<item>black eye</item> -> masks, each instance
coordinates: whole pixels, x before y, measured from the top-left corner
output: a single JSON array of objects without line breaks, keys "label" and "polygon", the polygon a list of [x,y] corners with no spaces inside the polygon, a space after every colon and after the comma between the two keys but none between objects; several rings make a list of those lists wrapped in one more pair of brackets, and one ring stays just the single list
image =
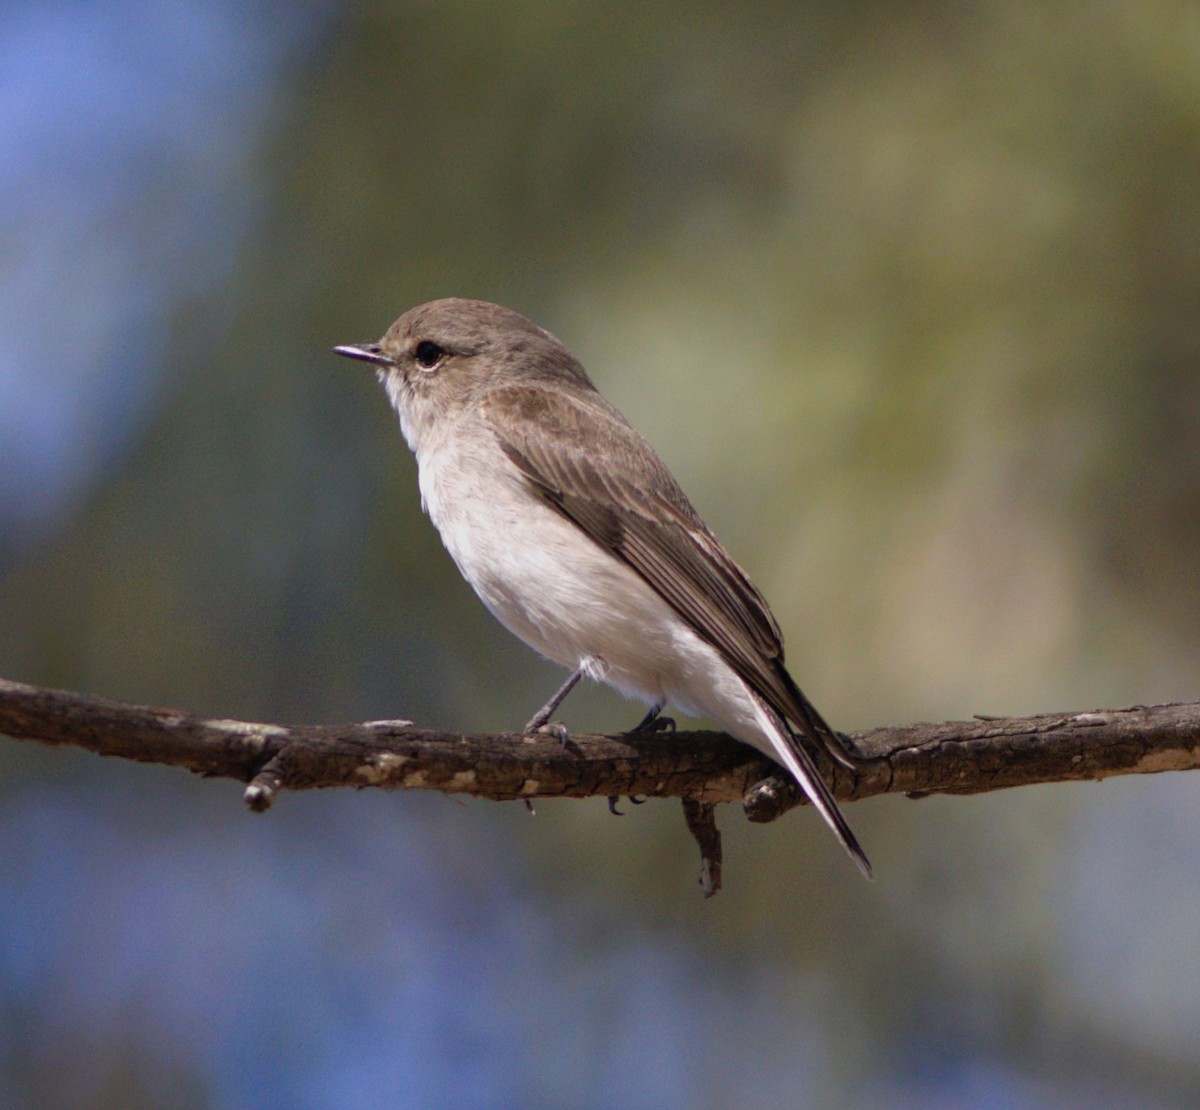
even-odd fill
[{"label": "black eye", "polygon": [[433,368],[445,355],[444,349],[434,342],[426,340],[420,342],[415,349],[415,357],[420,366],[427,369]]}]

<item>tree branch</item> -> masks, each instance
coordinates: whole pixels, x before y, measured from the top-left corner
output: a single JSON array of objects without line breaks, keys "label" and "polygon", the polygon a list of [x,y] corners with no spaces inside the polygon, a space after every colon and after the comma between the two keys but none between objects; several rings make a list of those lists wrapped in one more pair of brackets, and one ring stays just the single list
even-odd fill
[{"label": "tree branch", "polygon": [[[80,747],[98,754],[173,766],[248,783],[244,800],[255,811],[267,810],[280,791],[342,786],[440,790],[499,800],[627,795],[690,799],[688,822],[702,849],[710,894],[720,885],[720,850],[711,806],[740,800],[752,821],[771,821],[800,801],[799,792],[777,766],[754,750],[717,732],[693,732],[574,736],[564,744],[552,736],[458,734],[422,729],[402,720],[327,726],[291,726],[202,718],[175,710],[136,705],[0,680],[0,732],[15,738]],[[849,744],[861,759],[854,773],[819,760],[837,798],[850,802],[886,792],[919,797],[934,793],[969,794],[1040,782],[1098,779],[1114,775],[1200,768],[1200,702],[880,728],[850,736]]]}]

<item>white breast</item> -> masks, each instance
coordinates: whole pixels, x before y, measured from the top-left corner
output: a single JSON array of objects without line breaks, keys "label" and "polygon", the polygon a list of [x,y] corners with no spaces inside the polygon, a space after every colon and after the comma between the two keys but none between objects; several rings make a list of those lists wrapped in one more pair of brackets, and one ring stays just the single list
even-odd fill
[{"label": "white breast", "polygon": [[644,580],[553,508],[531,486],[499,448],[486,427],[459,427],[455,435],[417,450],[422,503],[464,578],[503,626],[541,654],[569,668],[584,666],[586,673],[646,702],[666,701],[689,714],[710,717],[727,730],[767,751],[755,708],[741,681],[713,647],[696,635]]}]

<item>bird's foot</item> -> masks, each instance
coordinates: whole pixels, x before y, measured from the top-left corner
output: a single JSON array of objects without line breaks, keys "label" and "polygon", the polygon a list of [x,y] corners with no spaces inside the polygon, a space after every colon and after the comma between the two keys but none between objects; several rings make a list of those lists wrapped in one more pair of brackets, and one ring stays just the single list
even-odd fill
[{"label": "bird's foot", "polygon": [[527,723],[523,731],[524,736],[550,736],[558,739],[561,745],[566,748],[570,740],[569,732],[565,724],[559,721],[538,721],[537,716]]},{"label": "bird's foot", "polygon": [[[622,816],[625,814],[616,808],[619,799],[619,795],[610,795],[607,799],[609,811],[615,816]],[[648,798],[630,795],[628,801],[634,805],[640,805],[646,802]]]},{"label": "bird's foot", "polygon": [[661,732],[675,732],[676,724],[673,718],[660,716],[665,703],[656,701],[650,708],[646,715],[628,734],[643,734]]}]

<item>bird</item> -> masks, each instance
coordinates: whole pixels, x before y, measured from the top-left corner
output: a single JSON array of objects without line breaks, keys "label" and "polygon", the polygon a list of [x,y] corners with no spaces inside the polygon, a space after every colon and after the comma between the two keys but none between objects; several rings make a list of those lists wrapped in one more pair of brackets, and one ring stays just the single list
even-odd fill
[{"label": "bird", "polygon": [[785,767],[868,880],[872,867],[819,771],[810,748],[853,768],[847,746],[798,687],[785,666],[783,635],[765,599],[700,516],[654,448],[598,391],[581,364],[553,334],[511,309],[477,299],[445,298],[419,305],[400,316],[377,342],[336,346],[335,353],[373,365],[417,462],[421,502],[459,571],[492,614],[527,646],[571,671],[566,681],[526,725],[526,733],[547,727],[557,707],[582,677],[603,682],[650,707],[639,728],[651,728],[665,706],[711,721]]}]

